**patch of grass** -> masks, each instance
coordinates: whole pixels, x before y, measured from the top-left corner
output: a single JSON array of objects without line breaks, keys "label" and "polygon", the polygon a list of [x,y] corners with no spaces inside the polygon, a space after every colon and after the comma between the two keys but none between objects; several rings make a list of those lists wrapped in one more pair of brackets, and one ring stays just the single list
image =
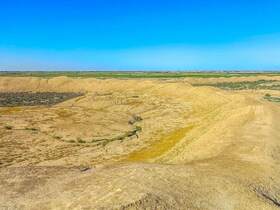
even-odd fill
[{"label": "patch of grass", "polygon": [[272,85],[270,84],[277,81],[275,80],[258,80],[256,81],[251,81],[233,82],[228,82],[209,84],[193,84],[193,86],[211,86],[219,88],[226,90],[243,90],[260,89],[279,90],[280,90],[280,83],[279,85],[275,84],[276,85]]},{"label": "patch of grass", "polygon": [[99,78],[103,79],[110,78],[156,78],[189,78],[187,77],[194,78],[218,78],[241,77],[246,77],[262,75],[272,76],[276,76],[280,75],[279,73],[275,72],[256,72],[252,73],[246,72],[247,73],[237,72],[186,72],[180,71],[182,72],[173,72],[169,71],[163,72],[164,71],[152,72],[148,72],[140,71],[136,72],[122,71],[111,71],[113,72],[105,71],[74,71],[76,72],[62,71],[58,72],[52,71],[45,72],[41,71],[32,71],[19,72],[15,71],[13,72],[0,72],[0,76],[8,76],[31,77],[29,76],[36,77],[44,77],[48,78],[60,76],[74,77],[87,78]]}]

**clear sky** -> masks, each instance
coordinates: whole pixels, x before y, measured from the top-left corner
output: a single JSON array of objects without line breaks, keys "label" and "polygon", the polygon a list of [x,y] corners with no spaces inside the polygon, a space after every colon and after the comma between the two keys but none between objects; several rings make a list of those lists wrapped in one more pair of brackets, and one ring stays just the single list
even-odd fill
[{"label": "clear sky", "polygon": [[121,0],[6,0],[2,0],[0,4],[0,70],[280,70],[280,0],[275,0]]}]

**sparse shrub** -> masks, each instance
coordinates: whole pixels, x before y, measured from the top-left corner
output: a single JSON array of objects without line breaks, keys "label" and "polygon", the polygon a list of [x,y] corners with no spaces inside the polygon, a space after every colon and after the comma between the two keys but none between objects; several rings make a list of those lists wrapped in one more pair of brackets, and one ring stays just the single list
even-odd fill
[{"label": "sparse shrub", "polygon": [[8,130],[12,130],[13,128],[13,126],[7,125],[5,125],[4,128]]},{"label": "sparse shrub", "polygon": [[125,136],[120,136],[115,139],[119,140],[124,140],[125,138]]},{"label": "sparse shrub", "polygon": [[135,115],[133,115],[133,119],[135,119],[135,121],[142,121],[143,120],[141,116]]},{"label": "sparse shrub", "polygon": [[131,136],[135,135],[136,132],[134,131],[128,131],[126,134],[127,137],[131,137]]},{"label": "sparse shrub", "polygon": [[62,137],[60,136],[54,136],[55,139],[62,139]]},{"label": "sparse shrub", "polygon": [[84,139],[79,138],[77,139],[78,143],[86,143],[86,141],[82,140]]},{"label": "sparse shrub", "polygon": [[272,96],[268,93],[266,93],[265,96],[265,98],[268,98]]},{"label": "sparse shrub", "polygon": [[132,119],[131,120],[130,119],[128,123],[132,125],[135,124],[135,123],[143,120],[141,116],[136,115],[132,115]]}]

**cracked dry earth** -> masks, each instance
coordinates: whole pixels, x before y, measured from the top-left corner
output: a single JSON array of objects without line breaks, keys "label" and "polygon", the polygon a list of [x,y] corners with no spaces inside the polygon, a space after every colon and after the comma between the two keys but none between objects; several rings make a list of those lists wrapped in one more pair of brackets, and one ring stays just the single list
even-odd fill
[{"label": "cracked dry earth", "polygon": [[252,92],[225,91],[211,87],[192,87],[187,80],[121,80],[73,79],[62,77],[49,79],[37,78],[18,78],[1,77],[0,82],[0,92],[75,92],[84,94],[55,105],[0,107],[0,209],[123,209],[168,209],[211,210],[280,209],[280,132],[280,108],[278,104],[266,101],[261,98],[258,91]]}]

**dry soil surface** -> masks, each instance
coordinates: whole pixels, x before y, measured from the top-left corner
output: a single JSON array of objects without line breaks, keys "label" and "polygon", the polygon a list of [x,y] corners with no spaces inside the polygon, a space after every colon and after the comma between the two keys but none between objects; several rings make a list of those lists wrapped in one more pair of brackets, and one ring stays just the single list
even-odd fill
[{"label": "dry soil surface", "polygon": [[[50,106],[30,106],[0,107],[0,209],[24,209],[28,210],[47,209],[167,209],[212,210],[280,209],[280,105],[264,100],[262,91],[226,91],[211,87],[193,87],[190,83],[216,82],[220,79],[157,80],[137,79],[122,80],[112,79],[100,80],[59,77],[50,79],[38,78],[18,78],[1,77],[0,82],[0,91],[5,93],[10,92],[30,92],[84,93],[61,103]],[[228,81],[246,81],[246,78],[229,78]]]}]

